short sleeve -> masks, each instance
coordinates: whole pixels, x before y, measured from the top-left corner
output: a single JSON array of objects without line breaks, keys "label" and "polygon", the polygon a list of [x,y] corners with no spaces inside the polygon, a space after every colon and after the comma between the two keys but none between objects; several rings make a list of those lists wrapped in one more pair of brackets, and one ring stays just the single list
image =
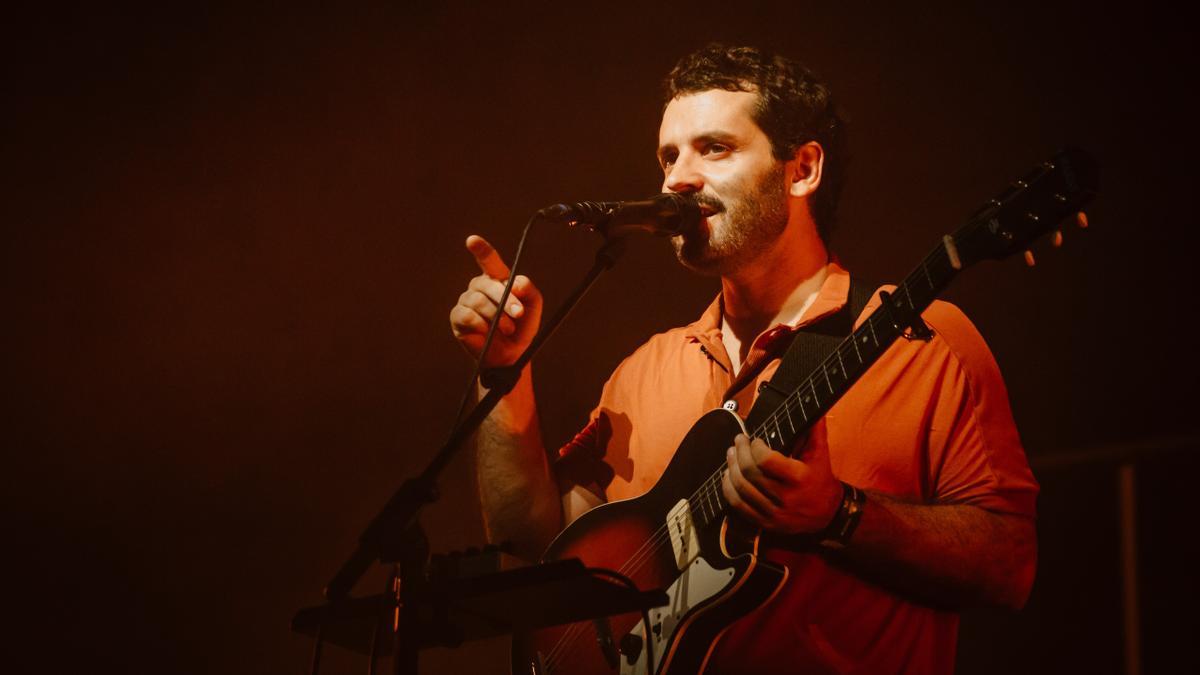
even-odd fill
[{"label": "short sleeve", "polygon": [[587,425],[561,448],[551,465],[563,492],[575,486],[583,487],[604,499],[605,490],[612,480],[614,475],[612,468],[604,461],[607,445],[612,435],[612,428],[608,415],[599,406],[591,412]]},{"label": "short sleeve", "polygon": [[935,502],[974,505],[992,511],[1033,517],[1036,512],[1037,483],[1031,472],[1013,420],[1007,392],[997,364],[982,337],[964,314],[950,303],[937,302],[923,316],[942,343],[941,378],[932,412],[928,442],[928,481]]}]

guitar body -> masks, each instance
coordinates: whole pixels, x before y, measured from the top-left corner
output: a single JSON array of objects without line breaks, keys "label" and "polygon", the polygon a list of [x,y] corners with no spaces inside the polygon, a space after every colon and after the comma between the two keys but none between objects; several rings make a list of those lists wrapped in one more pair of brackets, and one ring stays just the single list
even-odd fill
[{"label": "guitar body", "polygon": [[[649,492],[637,498],[604,504],[587,512],[563,531],[549,546],[544,560],[580,558],[585,565],[619,571],[642,589],[665,588],[672,601],[666,606],[650,610],[650,630],[646,632],[641,614],[612,617],[608,620],[557,626],[514,638],[511,669],[514,674],[606,675],[616,673],[649,673],[645,640],[652,635],[655,672],[661,675],[701,672],[719,635],[735,620],[767,601],[786,581],[787,569],[761,560],[757,554],[758,530],[721,515],[719,494],[710,500],[697,499],[696,492],[710,488],[714,467],[723,467],[726,452],[737,434],[746,432],[740,417],[721,408],[706,414],[690,430],[658,482]],[[628,656],[617,653],[627,633],[642,639],[639,647]],[[714,513],[705,504],[715,505]]]}]

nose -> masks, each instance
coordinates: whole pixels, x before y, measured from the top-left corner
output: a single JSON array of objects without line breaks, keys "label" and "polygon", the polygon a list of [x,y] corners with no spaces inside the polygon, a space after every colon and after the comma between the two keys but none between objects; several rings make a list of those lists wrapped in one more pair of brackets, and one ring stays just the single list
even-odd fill
[{"label": "nose", "polygon": [[689,152],[682,152],[664,175],[664,191],[680,193],[689,193],[700,192],[704,186],[704,178],[694,154]]}]

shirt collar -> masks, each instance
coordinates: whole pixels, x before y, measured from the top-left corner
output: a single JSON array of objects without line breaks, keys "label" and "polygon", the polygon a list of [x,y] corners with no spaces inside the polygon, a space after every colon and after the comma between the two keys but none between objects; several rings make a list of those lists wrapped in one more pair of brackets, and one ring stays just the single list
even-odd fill
[{"label": "shirt collar", "polygon": [[[850,275],[837,261],[830,261],[826,269],[826,276],[815,300],[796,321],[785,326],[791,331],[813,323],[840,310],[847,302],[850,280]],[[722,319],[723,299],[719,293],[700,317],[686,327],[685,336],[691,342],[710,342],[719,340]],[[771,329],[779,327],[774,325]]]}]

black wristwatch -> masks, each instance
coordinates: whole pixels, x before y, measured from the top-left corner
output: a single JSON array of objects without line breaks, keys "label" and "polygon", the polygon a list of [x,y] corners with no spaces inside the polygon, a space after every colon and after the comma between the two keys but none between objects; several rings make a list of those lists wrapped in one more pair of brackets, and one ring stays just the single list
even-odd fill
[{"label": "black wristwatch", "polygon": [[857,526],[866,503],[866,493],[851,485],[843,482],[843,496],[840,506],[829,525],[820,534],[820,545],[828,549],[839,550],[846,547]]}]

